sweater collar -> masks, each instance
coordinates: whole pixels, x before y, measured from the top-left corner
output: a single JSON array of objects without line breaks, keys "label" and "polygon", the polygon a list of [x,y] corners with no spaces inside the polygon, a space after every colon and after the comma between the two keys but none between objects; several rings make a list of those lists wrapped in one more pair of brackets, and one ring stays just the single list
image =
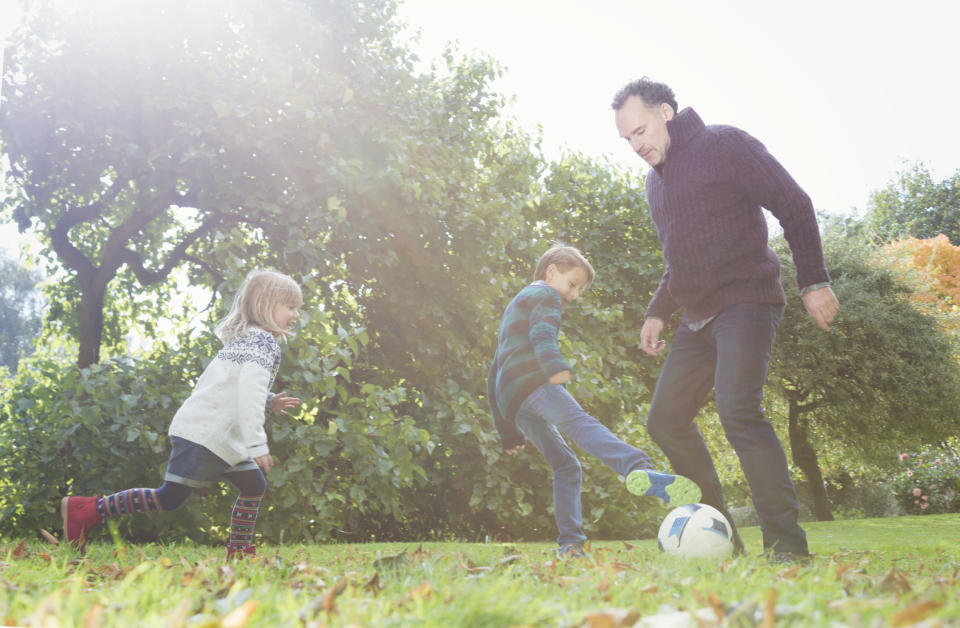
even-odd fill
[{"label": "sweater collar", "polygon": [[[694,109],[690,107],[687,107],[682,110],[672,119],[667,122],[667,128],[670,138],[670,145],[665,162],[670,160],[670,153],[682,148],[686,144],[706,126]],[[658,167],[658,171],[662,169],[662,164]]]}]

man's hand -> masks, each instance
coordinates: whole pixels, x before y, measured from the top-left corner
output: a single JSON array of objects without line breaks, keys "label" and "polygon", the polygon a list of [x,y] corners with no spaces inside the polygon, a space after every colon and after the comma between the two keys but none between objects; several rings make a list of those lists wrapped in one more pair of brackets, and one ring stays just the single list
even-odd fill
[{"label": "man's hand", "polygon": [[802,295],[802,301],[805,308],[808,313],[814,320],[820,328],[826,331],[833,320],[839,308],[839,302],[830,286],[825,286],[808,292]]},{"label": "man's hand", "polygon": [[549,379],[547,383],[554,385],[561,385],[566,383],[572,380],[573,376],[572,372],[568,370],[564,370],[553,374]]},{"label": "man's hand", "polygon": [[666,341],[658,339],[664,325],[663,321],[659,318],[651,317],[645,320],[641,330],[641,349],[649,355],[657,355],[666,348]]},{"label": "man's hand", "polygon": [[286,396],[284,390],[275,395],[271,400],[271,409],[282,414],[287,414],[286,410],[295,407],[300,403],[300,399],[294,397]]},{"label": "man's hand", "polygon": [[521,444],[514,447],[506,450],[508,454],[513,455],[515,455],[525,448],[523,443],[521,443]]},{"label": "man's hand", "polygon": [[270,454],[265,454],[258,457],[254,460],[260,468],[266,473],[274,466],[274,462]]}]

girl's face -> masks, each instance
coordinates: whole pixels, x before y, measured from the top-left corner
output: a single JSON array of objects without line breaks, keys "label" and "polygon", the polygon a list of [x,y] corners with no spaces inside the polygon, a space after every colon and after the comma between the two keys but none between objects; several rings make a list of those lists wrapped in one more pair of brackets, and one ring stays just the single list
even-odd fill
[{"label": "girl's face", "polygon": [[299,317],[298,306],[290,303],[279,302],[274,307],[272,313],[273,321],[282,329],[291,329],[296,321]]}]

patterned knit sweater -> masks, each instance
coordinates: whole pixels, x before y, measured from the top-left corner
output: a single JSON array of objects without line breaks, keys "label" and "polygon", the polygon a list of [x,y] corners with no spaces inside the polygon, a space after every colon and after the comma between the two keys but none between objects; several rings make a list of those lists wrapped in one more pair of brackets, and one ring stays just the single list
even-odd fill
[{"label": "patterned knit sweater", "polygon": [[562,300],[558,292],[543,281],[537,281],[522,289],[507,306],[499,325],[497,350],[489,370],[487,382],[488,399],[495,424],[505,448],[509,449],[524,443],[524,438],[515,425],[515,417],[522,402],[536,389],[547,382],[553,374],[566,370],[572,370],[561,355],[558,344],[558,336],[561,319]]},{"label": "patterned knit sweater", "polygon": [[247,334],[229,341],[209,364],[201,375],[192,394],[177,411],[168,430],[169,436],[177,436],[204,446],[231,465],[269,453],[264,426],[266,408],[273,395],[269,392],[279,367],[281,354],[279,344],[272,334],[260,328],[252,327]]},{"label": "patterned knit sweater", "polygon": [[665,272],[645,315],[666,320],[674,311],[684,307],[683,321],[689,323],[708,319],[731,305],[747,302],[786,303],[780,279],[780,261],[768,244],[768,231],[762,208],[766,208],[778,219],[792,251],[800,288],[829,281],[814,210],[809,197],[759,141],[735,127],[720,125],[706,126],[693,109],[687,107],[667,123],[671,143],[665,161],[647,173],[646,186],[648,204],[662,244],[666,263]]}]

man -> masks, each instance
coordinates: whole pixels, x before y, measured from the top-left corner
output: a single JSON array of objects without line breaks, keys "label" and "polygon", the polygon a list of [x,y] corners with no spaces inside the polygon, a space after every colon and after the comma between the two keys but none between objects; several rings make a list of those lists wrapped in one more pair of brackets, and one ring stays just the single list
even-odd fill
[{"label": "man", "polygon": [[[809,197],[756,139],[735,127],[705,124],[691,107],[678,112],[673,90],[644,77],[623,87],[613,100],[617,130],[651,167],[646,179],[648,205],[660,238],[666,262],[664,275],[647,309],[641,333],[641,349],[654,356],[667,346],[659,337],[670,315],[682,308],[684,313],[660,374],[647,419],[648,431],[670,460],[675,472],[697,481],[703,493],[702,501],[726,513],[721,486],[712,460],[694,420],[712,388],[721,423],[738,456],[762,525],[764,551],[780,561],[809,555],[806,537],[797,520],[799,505],[782,445],[760,407],[772,343],[786,300],[780,280],[780,261],[769,246],[764,207],[779,220],[792,252],[804,306],[822,330],[827,330],[840,306],[830,286],[813,206]],[[735,531],[734,542],[739,554],[744,545]]]}]

